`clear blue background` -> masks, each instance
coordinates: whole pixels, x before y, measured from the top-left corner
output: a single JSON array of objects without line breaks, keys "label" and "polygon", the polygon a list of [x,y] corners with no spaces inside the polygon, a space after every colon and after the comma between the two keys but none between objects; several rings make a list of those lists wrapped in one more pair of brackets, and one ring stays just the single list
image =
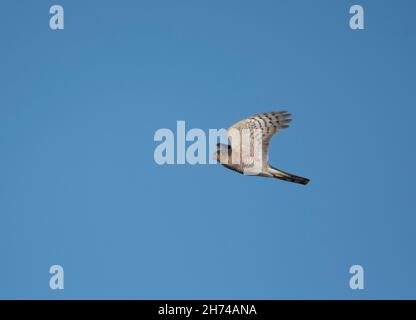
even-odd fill
[{"label": "clear blue background", "polygon": [[[255,299],[300,298],[416,298],[415,119],[416,2],[409,0],[394,1],[217,1],[10,1],[0,4],[0,298],[251,298]],[[307,187],[271,179],[244,177],[217,165],[182,165],[158,166],[154,161],[154,132],[160,128],[176,129],[176,120],[185,120],[188,128],[223,128],[251,114],[273,110],[290,110],[295,121],[271,142],[271,163],[280,168],[312,179]],[[358,3],[364,6],[366,30],[353,32],[349,27],[349,6]],[[49,6],[58,3],[65,7],[65,31],[49,30]],[[49,266],[60,263],[65,269],[65,290],[52,291],[49,287]],[[349,289],[349,267],[357,263],[365,268],[365,290]]]}]

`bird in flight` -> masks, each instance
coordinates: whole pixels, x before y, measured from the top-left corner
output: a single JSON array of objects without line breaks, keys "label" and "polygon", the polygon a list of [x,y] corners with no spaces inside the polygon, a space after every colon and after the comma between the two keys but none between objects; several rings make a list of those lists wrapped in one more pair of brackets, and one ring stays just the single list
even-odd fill
[{"label": "bird in flight", "polygon": [[246,119],[239,121],[227,129],[227,135],[232,144],[217,144],[217,150],[214,156],[218,162],[227,168],[246,175],[252,175],[275,178],[295,183],[306,185],[309,181],[309,179],[282,171],[269,165],[269,147],[272,137],[283,129],[288,128],[291,121],[291,114],[286,111],[268,112],[254,115]]}]

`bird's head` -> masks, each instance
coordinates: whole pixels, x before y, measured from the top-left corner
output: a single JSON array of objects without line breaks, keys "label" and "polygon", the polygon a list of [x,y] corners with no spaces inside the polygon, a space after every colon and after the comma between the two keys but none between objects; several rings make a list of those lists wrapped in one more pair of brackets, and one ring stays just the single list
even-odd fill
[{"label": "bird's head", "polygon": [[227,164],[229,161],[231,154],[231,146],[227,144],[219,143],[217,145],[217,150],[214,154],[214,159],[223,164]]}]

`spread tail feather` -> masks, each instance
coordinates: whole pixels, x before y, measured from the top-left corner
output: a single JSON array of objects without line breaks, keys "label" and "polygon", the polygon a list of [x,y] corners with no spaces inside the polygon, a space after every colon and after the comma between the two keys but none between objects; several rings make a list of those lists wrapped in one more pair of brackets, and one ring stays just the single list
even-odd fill
[{"label": "spread tail feather", "polygon": [[308,183],[310,180],[306,178],[298,176],[288,173],[284,172],[273,167],[269,166],[269,173],[271,173],[275,178],[287,181],[304,185],[308,184]]}]

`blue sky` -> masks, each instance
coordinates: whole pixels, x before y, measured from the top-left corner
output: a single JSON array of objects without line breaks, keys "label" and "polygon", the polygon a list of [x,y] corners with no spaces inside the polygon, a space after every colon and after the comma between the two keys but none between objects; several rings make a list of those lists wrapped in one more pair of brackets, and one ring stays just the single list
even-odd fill
[{"label": "blue sky", "polygon": [[[416,298],[415,170],[415,31],[415,1],[279,1],[64,1],[6,1],[0,3],[0,255],[0,298],[30,298],[227,299]],[[176,121],[185,119],[187,128],[223,128],[249,115],[271,110],[288,110],[294,115],[292,125],[271,142],[271,165],[312,179],[307,187],[276,180],[242,176],[217,165],[157,165],[153,159],[155,131],[161,128],[176,129]],[[49,7],[59,2],[65,9],[65,30],[49,30]],[[350,5],[361,4],[365,11],[365,30],[353,31],[348,27]],[[60,263],[65,271],[65,290],[54,291],[49,288],[49,266]],[[349,268],[358,263],[365,269],[365,290],[349,289]]]}]

